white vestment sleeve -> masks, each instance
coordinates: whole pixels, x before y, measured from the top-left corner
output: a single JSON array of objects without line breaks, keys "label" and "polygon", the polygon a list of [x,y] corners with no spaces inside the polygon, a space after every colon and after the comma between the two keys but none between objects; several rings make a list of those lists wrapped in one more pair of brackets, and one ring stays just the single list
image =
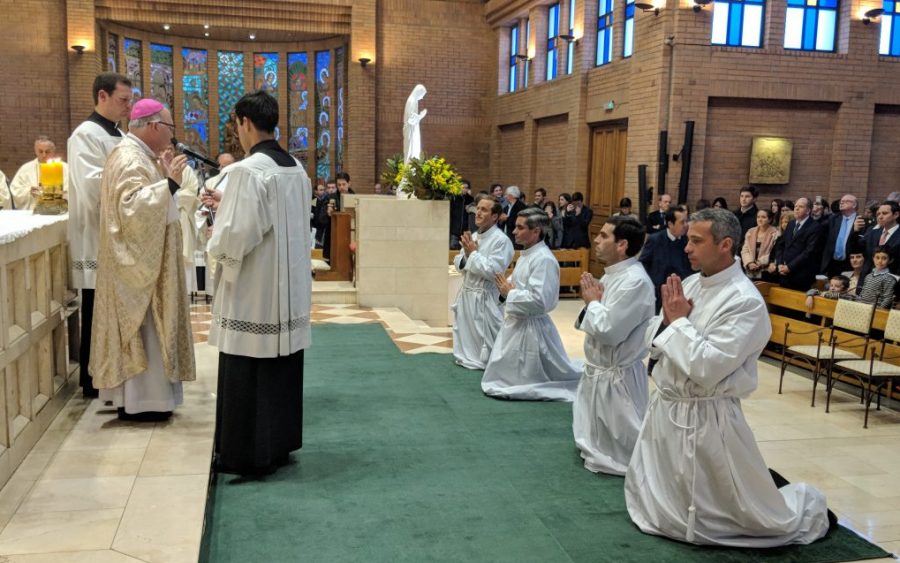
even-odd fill
[{"label": "white vestment sleeve", "polygon": [[464,268],[468,272],[486,280],[493,280],[496,274],[501,274],[505,272],[512,258],[513,253],[511,245],[506,245],[493,250],[489,255],[484,254],[477,250],[468,256]]},{"label": "white vestment sleeve", "polygon": [[209,243],[208,252],[219,262],[224,279],[229,282],[235,282],[238,278],[243,258],[261,243],[265,234],[273,227],[272,218],[269,211],[268,200],[264,187],[254,175],[250,174],[243,168],[229,170],[228,182],[234,184],[237,188],[224,191],[216,218],[212,236]]},{"label": "white vestment sleeve", "polygon": [[646,317],[642,317],[633,306],[641,304],[639,293],[641,284],[635,281],[617,291],[608,302],[594,301],[588,304],[583,318],[576,322],[576,328],[582,330],[603,345],[616,346],[625,340],[637,326],[643,323]]},{"label": "white vestment sleeve", "polygon": [[[653,346],[661,351],[679,370],[700,386],[710,389],[737,370],[746,360],[746,350],[763,348],[771,333],[770,323],[760,321],[768,316],[764,301],[751,299],[744,299],[731,304],[730,311],[723,311],[716,315],[704,334],[700,333],[687,317],[683,317],[673,322],[653,340]],[[651,326],[658,325],[651,322]]]},{"label": "white vestment sleeve", "polygon": [[76,153],[76,157],[68,162],[69,173],[81,187],[78,191],[79,206],[83,209],[100,209],[100,185],[105,164],[109,152],[99,143],[98,139],[83,131],[77,131],[77,137],[73,137],[70,141],[70,145],[79,149]]},{"label": "white vestment sleeve", "polygon": [[549,291],[559,292],[558,276],[556,282],[547,279],[553,277],[549,268],[543,268],[539,264],[531,270],[525,288],[515,288],[509,291],[505,303],[505,309],[508,314],[524,317],[544,315],[555,306],[556,302],[549,293]]}]

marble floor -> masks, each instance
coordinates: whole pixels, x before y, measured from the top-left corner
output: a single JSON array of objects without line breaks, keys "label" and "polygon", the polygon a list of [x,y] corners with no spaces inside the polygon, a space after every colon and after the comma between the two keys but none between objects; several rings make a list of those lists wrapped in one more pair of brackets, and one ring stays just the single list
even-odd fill
[{"label": "marble floor", "polygon": [[[119,422],[113,410],[96,401],[73,397],[0,493],[0,561],[16,563],[99,562],[196,562],[200,547],[214,426],[216,350],[206,344],[211,314],[207,305],[192,306],[198,380],[185,386],[185,403],[168,422],[155,424]],[[856,397],[837,391],[833,397],[831,414],[824,414],[824,407],[809,408],[810,381],[796,374],[786,375],[784,395],[777,395],[778,371],[772,364],[760,361],[759,390],[742,405],[768,464],[793,481],[807,481],[823,489],[842,522],[892,553],[900,550],[900,414],[889,410],[872,413],[869,430],[862,429],[863,412]],[[350,305],[313,305],[312,320],[316,323],[350,324],[380,322],[403,353],[451,353],[451,329],[430,327],[407,317],[397,309],[371,309]],[[582,301],[564,300],[552,315],[570,356],[583,359],[582,335],[572,327]]]}]

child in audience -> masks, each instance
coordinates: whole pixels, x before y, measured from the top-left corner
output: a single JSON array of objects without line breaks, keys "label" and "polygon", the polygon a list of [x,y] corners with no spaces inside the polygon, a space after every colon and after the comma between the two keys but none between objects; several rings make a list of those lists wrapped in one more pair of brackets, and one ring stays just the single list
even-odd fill
[{"label": "child in audience", "polygon": [[874,269],[862,280],[862,289],[858,291],[857,301],[868,303],[873,303],[882,308],[891,308],[894,300],[894,290],[898,278],[889,272],[888,267],[892,260],[889,248],[885,246],[878,246],[873,253]]},{"label": "child in audience", "polygon": [[849,291],[850,280],[844,275],[837,275],[830,278],[828,290],[824,291],[820,291],[816,289],[810,289],[807,293],[806,306],[809,311],[812,311],[814,307],[814,297],[817,296],[830,299],[846,299],[855,300],[855,295]]}]

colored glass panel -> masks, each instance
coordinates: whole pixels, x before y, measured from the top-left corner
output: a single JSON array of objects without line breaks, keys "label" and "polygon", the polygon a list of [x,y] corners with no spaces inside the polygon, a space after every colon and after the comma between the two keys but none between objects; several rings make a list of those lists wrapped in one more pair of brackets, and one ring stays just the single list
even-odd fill
[{"label": "colored glass panel", "polygon": [[118,72],[118,35],[110,33],[107,37],[107,70],[111,72]]},{"label": "colored glass panel", "polygon": [[[569,0],[569,11],[568,34],[574,38],[575,9],[576,11],[576,0]],[[575,45],[574,41],[570,41],[567,48],[567,74],[572,74],[574,66],[574,51]]]},{"label": "colored glass panel", "polygon": [[125,74],[132,81],[133,101],[135,102],[143,97],[142,70],[142,44],[140,40],[125,38],[124,42],[125,60]]},{"label": "colored glass panel", "polygon": [[764,0],[716,0],[713,6],[712,44],[749,47],[761,47],[765,4]]},{"label": "colored glass panel", "polygon": [[262,90],[277,98],[278,82],[278,67],[279,53],[254,53],[254,90]]},{"label": "colored glass panel", "polygon": [[342,172],[344,169],[344,156],[346,149],[345,123],[344,119],[345,109],[345,100],[347,67],[346,54],[346,50],[342,47],[338,47],[335,51],[335,82],[337,94],[337,109],[335,135],[335,172]]},{"label": "colored glass panel", "polygon": [[307,53],[288,53],[288,62],[289,128],[290,134],[288,142],[288,152],[306,165],[309,158],[309,131],[307,122],[309,94],[308,81],[309,67]]},{"label": "colored glass panel", "polygon": [[316,138],[316,179],[321,180],[326,180],[331,177],[331,167],[330,150],[332,141],[331,126],[332,92],[331,59],[331,51],[320,51],[315,53],[316,88],[315,99],[316,120],[315,124]]},{"label": "colored glass panel", "polygon": [[613,18],[613,0],[599,0],[598,7],[598,22],[597,41],[596,66],[607,64],[612,60]]},{"label": "colored glass panel", "polygon": [[[530,48],[530,18],[526,19],[525,26],[525,47],[526,55],[530,55],[527,50]],[[524,89],[528,87],[529,81],[530,59],[526,58],[524,63],[523,88]]]},{"label": "colored glass panel", "polygon": [[556,79],[558,72],[558,52],[556,46],[559,34],[559,17],[560,5],[557,3],[550,6],[548,10],[547,54],[546,69],[546,79],[551,80]]},{"label": "colored glass panel", "polygon": [[888,1],[884,1],[883,6],[884,12],[881,18],[881,34],[879,44],[879,54],[889,56],[900,56],[900,26],[897,25],[897,19],[900,14],[900,2]]},{"label": "colored glass panel", "polygon": [[244,79],[244,56],[242,52],[219,51],[217,56],[218,60],[218,74],[217,78],[218,88],[219,149],[219,153],[227,151],[225,140],[227,124],[235,104],[245,94]]},{"label": "colored glass panel", "polygon": [[515,92],[517,88],[518,73],[517,72],[517,59],[519,36],[519,29],[518,25],[514,25],[510,29],[509,77],[508,88],[510,92]]},{"label": "colored glass panel", "polygon": [[207,50],[182,48],[183,74],[183,99],[185,144],[198,152],[205,153],[209,152],[209,138],[208,95]]},{"label": "colored glass panel", "polygon": [[150,66],[151,92],[151,96],[155,99],[162,102],[172,111],[174,110],[173,50],[172,46],[150,43],[150,49],[151,61]]},{"label": "colored glass panel", "polygon": [[623,57],[626,58],[632,56],[633,52],[634,26],[634,21],[635,11],[634,0],[627,0],[625,6],[625,21],[624,30]]}]

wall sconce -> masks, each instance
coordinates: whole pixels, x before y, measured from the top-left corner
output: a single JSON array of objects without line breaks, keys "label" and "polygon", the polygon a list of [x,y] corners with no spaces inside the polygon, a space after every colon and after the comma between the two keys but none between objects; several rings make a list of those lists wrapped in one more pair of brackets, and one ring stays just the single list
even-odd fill
[{"label": "wall sconce", "polygon": [[871,9],[864,13],[863,24],[868,25],[872,22],[879,18],[884,12],[884,8],[875,8]]},{"label": "wall sconce", "polygon": [[660,12],[660,8],[653,5],[654,4],[643,2],[634,3],[635,8],[642,10],[642,12],[653,12],[655,16],[658,16]]},{"label": "wall sconce", "polygon": [[514,55],[517,61],[527,61],[529,58],[526,54],[518,53]]},{"label": "wall sconce", "polygon": [[72,46],[71,45],[71,49],[75,51],[79,56],[83,54],[86,48],[86,46],[81,44],[77,44]]},{"label": "wall sconce", "polygon": [[698,13],[703,9],[709,4],[710,4],[712,0],[694,0],[694,4],[692,7],[693,12]]},{"label": "wall sconce", "polygon": [[576,41],[576,39],[574,35],[565,34],[561,34],[557,37],[561,40],[565,41],[566,43],[570,43],[574,41]]},{"label": "wall sconce", "polygon": [[371,61],[371,59],[366,57],[362,57],[358,59],[358,61],[362,68],[367,68],[366,67]]}]

